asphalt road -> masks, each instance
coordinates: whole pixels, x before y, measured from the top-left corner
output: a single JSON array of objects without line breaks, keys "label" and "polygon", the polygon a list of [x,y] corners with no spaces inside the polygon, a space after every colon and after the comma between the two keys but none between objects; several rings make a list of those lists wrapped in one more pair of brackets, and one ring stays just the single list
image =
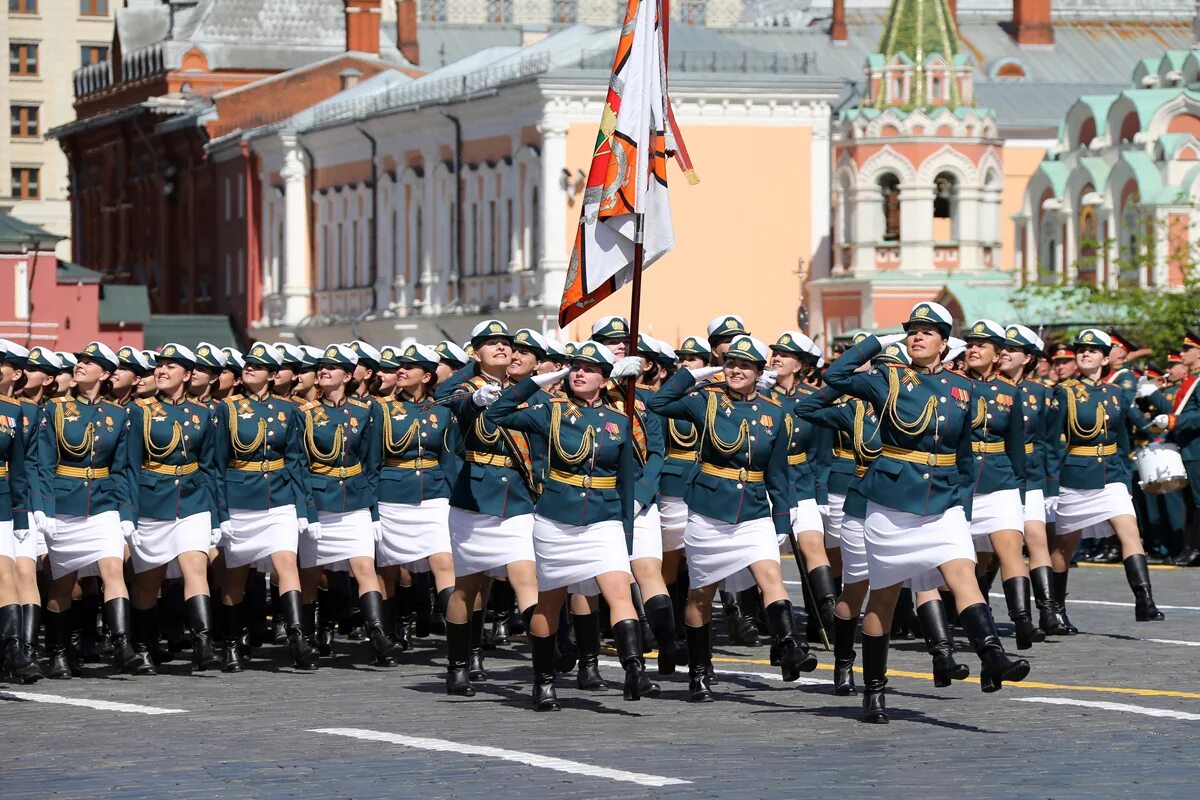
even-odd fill
[{"label": "asphalt road", "polygon": [[[984,696],[975,681],[935,690],[922,644],[911,640],[892,643],[889,726],[861,725],[858,698],[837,698],[830,692],[831,654],[801,684],[783,684],[762,649],[716,646],[719,702],[698,707],[686,703],[686,673],[662,679],[662,697],[625,703],[616,689],[603,696],[578,692],[572,679],[560,679],[561,714],[536,714],[529,709],[528,647],[518,638],[511,650],[489,654],[489,679],[474,699],[449,698],[444,694],[442,641],[429,639],[393,670],[364,668],[360,644],[338,640],[338,655],[314,675],[290,671],[281,647],[264,648],[243,675],[191,674],[179,661],[151,679],[114,676],[101,666],[89,667],[85,679],[0,688],[0,792],[2,798],[376,798],[814,797],[1037,798],[1196,797],[1200,767],[1200,570],[1154,569],[1152,576],[1164,623],[1133,623],[1132,598],[1119,568],[1083,567],[1071,576],[1070,613],[1083,634],[1037,645],[1027,654],[1034,668],[1027,682]],[[610,656],[602,670],[619,685],[620,668]],[[991,598],[997,618],[1004,620],[1003,598]],[[977,674],[978,661],[971,652],[961,654]]]}]

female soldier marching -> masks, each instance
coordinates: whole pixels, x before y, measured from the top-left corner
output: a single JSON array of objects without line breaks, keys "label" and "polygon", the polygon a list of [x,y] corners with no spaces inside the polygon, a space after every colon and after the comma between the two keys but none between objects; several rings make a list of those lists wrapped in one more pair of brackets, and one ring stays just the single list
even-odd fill
[{"label": "female soldier marching", "polygon": [[381,352],[381,367],[396,370],[395,394],[379,400],[382,411],[382,469],[380,477],[379,510],[384,536],[375,549],[377,566],[387,587],[395,586],[402,568],[416,573],[433,572],[437,611],[444,615],[455,582],[448,523],[451,485],[459,470],[459,434],[449,408],[431,404],[440,358],[432,348],[414,343],[401,353],[387,346]]},{"label": "female soldier marching", "polygon": [[224,538],[225,577],[222,586],[225,641],[223,671],[242,672],[240,639],[243,626],[241,612],[248,574],[253,564],[269,559],[279,587],[279,615],[283,617],[292,665],[300,669],[316,669],[318,659],[305,637],[302,599],[297,560],[299,533],[319,536],[319,523],[310,523],[308,513],[311,502],[308,465],[303,440],[303,419],[292,401],[271,395],[271,387],[282,358],[273,346],[256,342],[246,355],[240,377],[244,392],[224,399],[217,408],[218,429],[216,466],[226,502],[220,513],[229,521]]},{"label": "female soldier marching", "polygon": [[196,357],[189,348],[170,342],[159,355],[154,377],[158,391],[154,398],[138,401],[129,407],[129,431],[127,452],[134,481],[133,501],[137,511],[136,526],[128,521],[121,522],[130,546],[135,577],[132,598],[135,647],[143,662],[138,669],[151,672],[155,655],[159,654],[155,606],[168,566],[177,560],[183,576],[186,611],[193,638],[193,669],[200,671],[221,666],[212,644],[212,608],[207,578],[208,552],[214,538],[220,538],[219,491],[215,476],[215,425],[206,405],[188,398],[187,391]]},{"label": "female soldier marching", "polygon": [[793,493],[787,460],[792,422],[778,402],[758,393],[756,387],[769,355],[765,344],[748,336],[740,334],[731,341],[723,367],[725,382],[693,390],[694,384],[723,370],[717,368],[681,369],[648,402],[649,409],[664,416],[691,421],[700,433],[699,466],[685,494],[689,512],[685,541],[691,590],[686,618],[689,659],[689,689],[691,702],[709,702],[713,699],[709,684],[711,603],[720,582],[748,567],[763,595],[767,625],[778,646],[783,680],[795,682],[801,672],[813,671],[818,663],[803,640],[796,635],[793,607],[782,582],[777,535],[789,535]]},{"label": "female soldier marching", "polygon": [[[534,706],[538,711],[559,710],[555,689],[554,638],[568,589],[591,595],[593,578],[608,603],[619,659],[625,670],[624,699],[633,700],[658,691],[643,672],[641,627],[631,597],[628,541],[633,537],[633,518],[625,504],[632,505],[636,475],[629,417],[605,401],[605,387],[616,358],[606,346],[590,341],[578,350],[569,369],[529,378],[504,392],[485,414],[489,421],[529,433],[547,454],[545,487],[538,500],[534,523],[534,544],[537,556],[539,598],[530,626],[534,663]],[[561,395],[525,408],[520,407],[541,389],[569,374]]]},{"label": "female soldier marching", "polygon": [[123,568],[125,540],[121,522],[134,522],[132,469],[128,461],[126,411],[117,404],[103,399],[106,381],[119,364],[119,358],[104,344],[92,341],[80,355],[74,371],[75,390],[71,397],[54,399],[46,409],[38,431],[37,464],[42,487],[40,511],[55,522],[47,542],[52,581],[45,615],[47,652],[50,658],[50,677],[70,678],[74,667],[68,656],[67,614],[80,569],[96,564],[104,586],[103,617],[112,643],[114,666],[125,673],[148,674],[154,671],[134,651],[130,641],[131,609]]},{"label": "female soldier marching", "polygon": [[[352,377],[359,358],[351,348],[334,344],[325,349],[318,366],[317,385],[322,399],[300,405],[314,507],[308,508],[309,536],[299,544],[303,599],[307,605],[315,603],[322,569],[348,569],[358,582],[359,602],[367,632],[372,665],[394,667],[397,648],[384,631],[383,602],[374,565],[375,545],[383,538],[377,503],[381,448],[382,413],[377,403],[352,396],[357,387]],[[319,523],[314,536],[313,523]]]},{"label": "female soldier marching", "polygon": [[1017,650],[1029,649],[1034,642],[1044,641],[1045,634],[1033,625],[1031,615],[1031,584],[1022,551],[1024,543],[1024,497],[1026,469],[1025,425],[1021,392],[1000,370],[1001,349],[1007,336],[1004,328],[992,320],[983,319],[975,322],[965,334],[967,377],[974,382],[972,404],[973,497],[970,530],[981,552],[993,551],[999,560],[1007,607],[1014,626]]},{"label": "female soldier marching", "polygon": [[[954,593],[961,622],[983,663],[981,686],[985,692],[997,691],[1004,680],[1019,681],[1029,673],[1025,660],[1010,660],[1003,650],[996,627],[975,578],[974,559],[965,509],[970,503],[972,481],[971,422],[969,411],[972,393],[969,380],[942,370],[942,354],[953,323],[950,314],[937,303],[919,303],[913,308],[903,334],[879,339],[871,335],[844,353],[824,376],[829,386],[870,403],[880,417],[881,452],[863,480],[862,489],[868,500],[865,531],[871,592],[863,624],[864,722],[888,723],[884,700],[889,636],[894,608],[902,583],[912,579],[914,591],[936,588],[944,579]],[[913,368],[889,366],[860,374],[856,370],[887,346],[906,339]]]}]

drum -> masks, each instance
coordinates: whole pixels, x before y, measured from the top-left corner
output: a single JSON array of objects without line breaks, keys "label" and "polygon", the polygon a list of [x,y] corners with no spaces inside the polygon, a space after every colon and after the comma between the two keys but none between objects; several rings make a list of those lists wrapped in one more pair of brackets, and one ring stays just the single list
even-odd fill
[{"label": "drum", "polygon": [[1160,495],[1180,490],[1187,486],[1188,481],[1179,448],[1175,444],[1163,443],[1153,443],[1138,449],[1135,455],[1137,461],[1141,488],[1147,494]]}]

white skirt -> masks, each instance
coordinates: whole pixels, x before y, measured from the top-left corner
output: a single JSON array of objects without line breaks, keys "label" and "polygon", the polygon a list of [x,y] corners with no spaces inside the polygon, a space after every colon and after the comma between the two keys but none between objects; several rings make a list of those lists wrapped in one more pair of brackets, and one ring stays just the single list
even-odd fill
[{"label": "white skirt", "polygon": [[779,548],[772,520],[768,518],[757,519],[735,524],[719,521],[691,511],[685,533],[685,542],[690,584],[692,588],[700,588],[717,583],[760,561],[779,561]]},{"label": "white skirt", "polygon": [[595,591],[591,580],[606,573],[619,572],[630,575],[629,558],[626,547],[624,528],[620,520],[608,520],[585,526],[576,526],[549,519],[535,513],[532,536],[536,558],[538,589],[544,591],[565,587],[574,592],[588,594]]},{"label": "white skirt", "polygon": [[321,526],[320,539],[316,541],[306,535],[299,543],[299,561],[302,568],[321,566],[333,571],[349,571],[348,559],[355,558],[375,559],[375,543],[371,515],[367,508],[343,513],[317,512]]},{"label": "white skirt", "polygon": [[841,528],[844,518],[845,495],[828,493],[828,503],[825,507],[824,517],[825,545],[827,549],[832,549],[840,546]]},{"label": "white skirt", "polygon": [[824,524],[820,509],[814,498],[799,501],[792,511],[791,515],[792,529],[794,533],[798,534],[809,531],[824,531]]},{"label": "white skirt", "polygon": [[996,532],[1006,530],[1024,531],[1024,510],[1018,489],[1008,489],[974,496],[972,503],[972,518],[970,522],[970,533],[972,537],[987,537]]},{"label": "white skirt", "polygon": [[658,507],[653,504],[643,509],[634,519],[633,539],[631,560],[650,558],[662,561],[664,551],[663,534],[660,513]]},{"label": "white skirt", "polygon": [[1024,522],[1035,522],[1046,523],[1047,519],[1047,505],[1043,490],[1027,490],[1025,495],[1024,518]]},{"label": "white skirt", "polygon": [[35,561],[48,553],[48,547],[44,535],[41,531],[32,528],[32,515],[30,515],[30,521],[31,528],[28,535],[24,541],[15,541],[14,535],[15,549],[15,558],[26,558]]},{"label": "white skirt", "polygon": [[270,557],[273,553],[285,551],[298,552],[299,526],[295,506],[290,504],[264,510],[228,509],[233,533],[223,539],[223,548],[225,555],[225,563],[228,568],[235,568],[253,564]]},{"label": "white skirt", "polygon": [[56,579],[80,570],[105,558],[123,559],[125,542],[118,511],[113,510],[91,516],[59,515],[56,521],[56,532],[48,542],[49,548],[48,557],[52,578]]},{"label": "white skirt", "polygon": [[210,546],[212,528],[210,512],[201,512],[181,519],[163,520],[139,518],[137,525],[140,544],[130,548],[135,574],[172,563],[182,553],[196,551],[208,554]]},{"label": "white skirt", "polygon": [[900,511],[868,501],[864,532],[871,586],[881,589],[902,583],[956,559],[975,561],[975,554],[963,508],[957,505],[940,514],[923,516]]},{"label": "white skirt", "polygon": [[1081,539],[1106,539],[1116,534],[1109,522],[1103,522],[1084,528],[1081,533]]},{"label": "white skirt", "polygon": [[[1133,503],[1128,489],[1124,483],[1110,483],[1099,489],[1073,489],[1061,486],[1057,511],[1057,534],[1068,534],[1098,525],[1120,515],[1135,515]],[[1096,532],[1088,534],[1088,538],[1102,538],[1111,535],[1111,530],[1105,525],[1106,533]]]},{"label": "white skirt", "polygon": [[862,519],[851,516],[844,516],[839,527],[843,586],[868,580],[869,574],[865,542],[864,523]]},{"label": "white skirt", "polygon": [[659,503],[660,518],[662,527],[662,548],[665,553],[684,549],[684,533],[687,525],[688,513],[688,508],[683,498],[660,496]]},{"label": "white skirt", "polygon": [[503,518],[452,507],[449,512],[449,526],[456,577],[484,573],[496,577],[504,577],[507,564],[522,561],[535,561],[533,537],[534,513]]},{"label": "white skirt", "polygon": [[433,498],[417,504],[379,503],[379,511],[383,529],[383,540],[376,544],[376,562],[379,567],[402,566],[417,572],[429,572],[427,557],[439,553],[450,553],[452,549],[449,528],[450,507],[448,498]]}]

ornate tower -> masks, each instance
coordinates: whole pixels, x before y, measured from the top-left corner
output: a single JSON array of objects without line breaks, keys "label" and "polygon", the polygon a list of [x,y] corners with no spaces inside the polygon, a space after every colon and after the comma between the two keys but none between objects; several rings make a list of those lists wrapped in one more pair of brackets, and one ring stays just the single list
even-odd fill
[{"label": "ornate tower", "polygon": [[823,321],[828,335],[837,336],[849,327],[894,325],[905,316],[914,302],[940,296],[950,281],[970,278],[972,285],[994,281],[1007,287],[1011,279],[997,271],[992,258],[999,252],[1002,155],[993,112],[975,105],[972,60],[963,50],[947,0],[894,0],[878,50],[866,59],[864,91],[858,106],[842,114],[835,126],[834,179],[834,268],[819,290],[827,302]]}]

